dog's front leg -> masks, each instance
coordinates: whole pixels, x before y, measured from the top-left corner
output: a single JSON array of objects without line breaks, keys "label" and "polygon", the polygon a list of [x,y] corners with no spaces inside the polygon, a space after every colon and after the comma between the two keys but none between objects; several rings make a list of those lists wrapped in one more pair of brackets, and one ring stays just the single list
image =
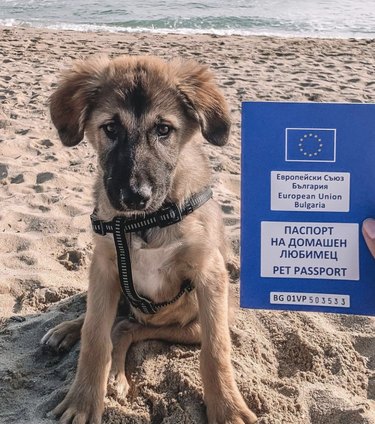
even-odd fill
[{"label": "dog's front leg", "polygon": [[218,251],[209,258],[201,270],[195,275],[202,335],[201,360],[200,365],[209,424],[253,424],[258,420],[247,406],[237,387],[234,377],[230,357],[231,345],[228,321],[228,276],[222,255]]},{"label": "dog's front leg", "polygon": [[71,388],[63,401],[53,411],[55,415],[60,416],[60,424],[72,423],[77,424],[100,424],[103,411],[107,380],[111,364],[112,345],[111,340],[111,331],[115,318],[120,293],[117,273],[113,260],[104,254],[104,249],[95,248],[95,250],[91,267],[87,303],[87,310],[81,336],[81,347],[76,377]]}]

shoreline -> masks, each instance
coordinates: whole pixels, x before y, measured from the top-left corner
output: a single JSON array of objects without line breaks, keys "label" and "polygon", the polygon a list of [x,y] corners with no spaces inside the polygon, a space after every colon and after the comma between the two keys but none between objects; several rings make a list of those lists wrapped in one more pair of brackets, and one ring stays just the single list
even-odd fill
[{"label": "shoreline", "polygon": [[80,33],[100,33],[119,34],[123,33],[128,34],[145,34],[168,35],[192,35],[190,36],[209,35],[223,37],[231,36],[248,37],[282,38],[289,39],[338,40],[375,40],[375,33],[368,36],[361,35],[361,36],[350,35],[324,34],[320,35],[311,33],[302,34],[298,33],[278,32],[271,33],[246,30],[226,29],[195,29],[183,28],[179,29],[165,28],[155,28],[143,27],[135,28],[106,25],[90,24],[71,24],[67,23],[51,24],[38,24],[22,21],[18,22],[13,19],[8,19],[13,22],[8,24],[0,21],[0,28],[20,28],[40,30],[63,31],[70,31]]}]

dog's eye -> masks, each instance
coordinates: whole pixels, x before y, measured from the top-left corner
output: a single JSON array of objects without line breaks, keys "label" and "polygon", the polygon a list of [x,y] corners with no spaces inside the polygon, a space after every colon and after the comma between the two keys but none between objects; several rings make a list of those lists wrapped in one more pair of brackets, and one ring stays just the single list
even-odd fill
[{"label": "dog's eye", "polygon": [[111,122],[110,123],[104,124],[102,127],[106,135],[109,139],[114,140],[117,138],[118,133],[118,129],[115,123]]},{"label": "dog's eye", "polygon": [[156,131],[158,136],[161,137],[165,137],[169,135],[172,129],[169,125],[163,124],[157,124],[156,127]]}]

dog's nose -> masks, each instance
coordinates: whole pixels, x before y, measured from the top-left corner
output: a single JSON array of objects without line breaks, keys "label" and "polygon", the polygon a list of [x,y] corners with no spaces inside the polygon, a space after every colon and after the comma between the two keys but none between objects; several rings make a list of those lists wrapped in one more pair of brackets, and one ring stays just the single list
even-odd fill
[{"label": "dog's nose", "polygon": [[120,198],[120,200],[122,204],[126,205],[127,208],[135,210],[141,210],[145,208],[147,203],[151,196],[147,193],[143,191],[137,191],[130,189],[121,189]]}]

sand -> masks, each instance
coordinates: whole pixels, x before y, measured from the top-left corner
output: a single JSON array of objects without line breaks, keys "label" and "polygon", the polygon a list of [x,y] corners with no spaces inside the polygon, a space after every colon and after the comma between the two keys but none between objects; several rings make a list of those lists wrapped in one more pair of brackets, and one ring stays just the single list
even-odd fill
[{"label": "sand", "polygon": [[[38,343],[45,332],[59,322],[77,316],[85,307],[84,293],[87,286],[87,272],[93,248],[89,219],[93,204],[91,193],[97,158],[86,141],[71,149],[62,147],[51,124],[48,112],[48,97],[56,86],[59,71],[69,66],[72,60],[95,53],[120,54],[155,54],[167,59],[179,55],[200,60],[213,68],[230,104],[233,126],[230,144],[222,148],[206,145],[206,151],[214,171],[214,192],[223,209],[228,233],[238,256],[240,228],[240,111],[242,100],[326,101],[339,102],[375,102],[375,41],[291,39],[258,37],[87,33],[18,28],[0,28],[0,352],[0,424],[44,424],[56,422],[45,415],[65,394],[74,376],[80,344],[65,354],[57,355],[43,350]],[[232,361],[240,389],[249,405],[259,415],[259,424],[375,424],[375,319],[367,317],[322,314],[240,310],[231,332],[233,344]],[[199,348],[152,341],[133,346],[127,359],[127,369],[131,387],[129,398],[122,404],[107,397],[103,423],[206,423],[199,369]],[[234,279],[231,285],[238,299],[239,279]]]}]

